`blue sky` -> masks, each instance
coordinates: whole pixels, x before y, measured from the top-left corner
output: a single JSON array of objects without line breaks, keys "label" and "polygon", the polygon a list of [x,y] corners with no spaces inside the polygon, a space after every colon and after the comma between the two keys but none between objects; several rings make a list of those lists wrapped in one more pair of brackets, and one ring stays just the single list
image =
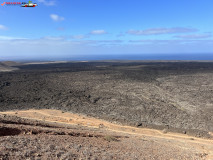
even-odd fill
[{"label": "blue sky", "polygon": [[[69,57],[81,55],[101,55],[110,54],[114,55],[137,54],[159,54],[163,53],[170,54],[178,54],[182,53],[186,54],[193,53],[213,53],[213,39],[212,35],[213,31],[213,0],[118,0],[36,0],[32,2],[39,4],[34,8],[25,8],[18,6],[0,5],[0,59],[15,58],[29,58],[65,57]],[[1,3],[6,2],[21,2],[23,1],[5,0],[1,0]]]}]

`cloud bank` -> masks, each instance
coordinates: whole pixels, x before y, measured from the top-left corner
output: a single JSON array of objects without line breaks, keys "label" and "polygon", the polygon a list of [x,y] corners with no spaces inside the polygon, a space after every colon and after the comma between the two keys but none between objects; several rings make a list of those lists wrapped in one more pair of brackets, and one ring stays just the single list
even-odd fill
[{"label": "cloud bank", "polygon": [[104,30],[94,30],[90,32],[90,34],[95,35],[101,35],[106,34],[108,33]]},{"label": "cloud bank", "polygon": [[205,34],[197,34],[183,35],[179,35],[175,36],[176,38],[189,39],[201,39],[210,38],[213,36],[209,33]]},{"label": "cloud bank", "polygon": [[[1,48],[0,57],[16,57],[28,59],[37,58],[62,58],[83,55],[96,55],[119,54],[139,54],[166,53],[170,54],[177,53],[211,53],[213,50],[213,40],[188,40],[183,39],[171,40],[134,40],[130,41],[118,40],[74,40],[59,36],[60,37],[54,36],[56,37],[43,37],[39,39],[12,39],[12,37],[7,39],[0,40],[0,44]],[[24,45],[24,50],[22,49]]]},{"label": "cloud bank", "polygon": [[130,30],[126,32],[127,34],[134,35],[153,35],[168,34],[182,33],[195,32],[199,30],[191,28],[177,27],[173,27],[175,28],[152,28],[144,30]]}]

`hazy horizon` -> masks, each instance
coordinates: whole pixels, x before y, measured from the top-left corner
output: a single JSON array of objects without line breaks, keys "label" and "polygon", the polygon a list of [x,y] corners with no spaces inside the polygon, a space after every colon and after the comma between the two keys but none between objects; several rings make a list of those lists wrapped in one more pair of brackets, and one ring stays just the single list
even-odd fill
[{"label": "hazy horizon", "polygon": [[211,53],[200,53],[182,54],[184,53],[178,54],[164,54],[160,53],[162,54],[119,54],[95,55],[82,55],[66,57],[49,57],[51,56],[45,57],[30,57],[32,58],[26,57],[0,57],[0,61],[82,61],[109,60],[190,60],[211,60],[209,61],[213,60],[213,54]]}]

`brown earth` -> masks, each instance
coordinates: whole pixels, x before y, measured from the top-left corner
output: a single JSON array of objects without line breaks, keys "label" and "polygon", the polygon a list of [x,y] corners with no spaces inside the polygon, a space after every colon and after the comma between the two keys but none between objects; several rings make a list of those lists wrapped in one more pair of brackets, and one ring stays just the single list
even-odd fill
[{"label": "brown earth", "polygon": [[171,133],[164,131],[126,126],[112,123],[90,117],[68,113],[57,110],[28,110],[24,111],[20,111],[0,112],[0,159],[21,159],[25,158],[32,159],[213,159],[213,140],[197,138],[181,134]]}]

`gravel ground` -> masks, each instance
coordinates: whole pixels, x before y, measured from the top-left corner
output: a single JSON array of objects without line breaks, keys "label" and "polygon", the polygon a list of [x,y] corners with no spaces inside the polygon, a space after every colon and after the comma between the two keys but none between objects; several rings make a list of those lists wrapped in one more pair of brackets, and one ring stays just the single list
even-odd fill
[{"label": "gravel ground", "polygon": [[23,121],[32,125],[24,124],[16,117],[10,117],[10,121],[8,120],[0,123],[0,159],[6,160],[23,159],[40,159],[44,160],[61,159],[83,159],[100,160],[104,159],[108,160],[115,159],[126,159],[130,160],[135,159],[135,160],[144,159],[181,159],[179,160],[188,159],[207,159],[211,152],[209,150],[213,149],[213,142],[206,143],[204,142],[201,143],[193,139],[174,139],[168,138],[147,136],[117,133],[99,129],[93,129],[85,127],[73,126],[72,125],[64,127],[50,124],[46,122],[35,123],[35,121],[27,120]]}]

